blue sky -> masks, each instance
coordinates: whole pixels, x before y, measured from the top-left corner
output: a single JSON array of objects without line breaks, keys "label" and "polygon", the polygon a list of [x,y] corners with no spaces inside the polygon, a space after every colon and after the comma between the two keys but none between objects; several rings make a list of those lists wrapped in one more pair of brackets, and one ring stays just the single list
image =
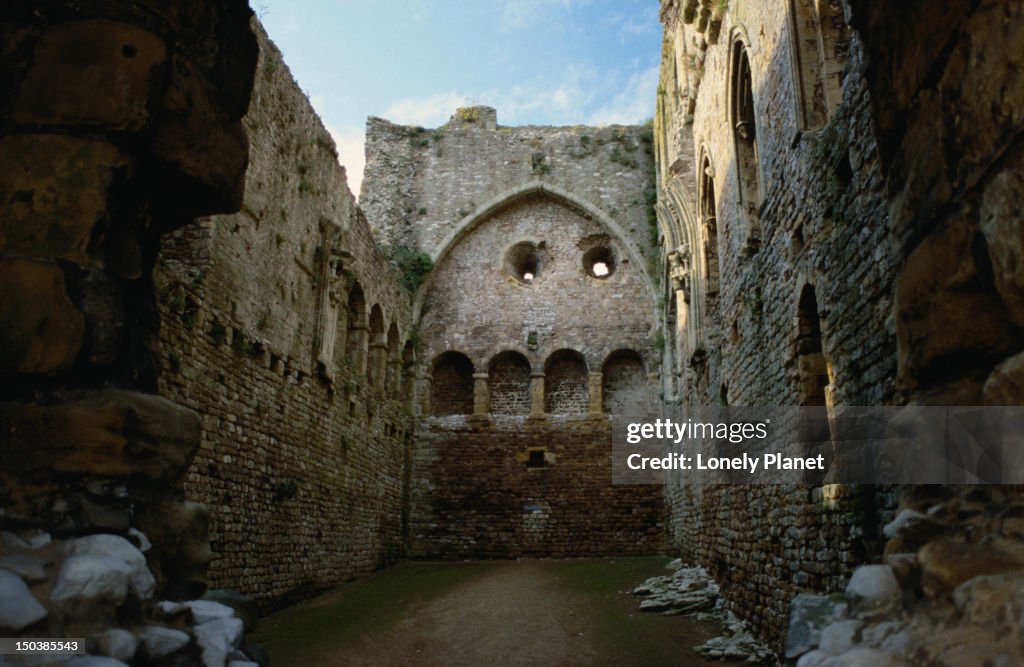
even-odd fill
[{"label": "blue sky", "polygon": [[252,5],[339,146],[340,159],[349,171],[350,186],[357,194],[363,166],[363,135],[366,117],[374,114],[399,123],[435,127],[444,123],[459,105],[484,104],[496,107],[501,125],[545,124],[550,125],[637,123],[653,116],[661,41],[657,0],[291,0],[252,0]]}]

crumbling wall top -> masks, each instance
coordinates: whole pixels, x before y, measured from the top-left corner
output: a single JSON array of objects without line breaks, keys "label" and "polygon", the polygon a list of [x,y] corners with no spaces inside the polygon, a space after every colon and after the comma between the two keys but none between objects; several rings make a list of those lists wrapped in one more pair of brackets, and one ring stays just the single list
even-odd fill
[{"label": "crumbling wall top", "polygon": [[456,110],[444,127],[449,129],[477,127],[481,129],[490,130],[495,130],[497,127],[497,113],[495,108],[488,106],[476,105],[478,106],[461,107]]}]

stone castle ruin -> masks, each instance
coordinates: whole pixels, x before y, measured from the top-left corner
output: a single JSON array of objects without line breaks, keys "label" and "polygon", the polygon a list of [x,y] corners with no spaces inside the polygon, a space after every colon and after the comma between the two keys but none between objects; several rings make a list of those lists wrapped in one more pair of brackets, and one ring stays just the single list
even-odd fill
[{"label": "stone castle ruin", "polygon": [[[132,664],[217,664],[257,657],[244,646],[245,602],[206,590],[233,589],[270,611],[406,558],[458,559],[673,554],[710,571],[727,605],[782,655],[801,664],[1016,664],[1024,655],[1012,639],[1024,624],[1024,496],[1017,487],[693,486],[672,475],[665,486],[611,484],[612,419],[656,405],[1021,405],[1024,401],[1024,230],[1016,203],[1024,192],[1024,9],[1004,1],[878,3],[854,0],[661,0],[664,45],[653,126],[505,127],[490,106],[462,108],[435,130],[368,119],[366,175],[357,205],[331,138],[244,1],[68,3],[44,0],[0,7],[0,272],[0,522],[0,636],[89,636],[92,650]],[[805,612],[843,590],[848,598],[805,634]]]}]

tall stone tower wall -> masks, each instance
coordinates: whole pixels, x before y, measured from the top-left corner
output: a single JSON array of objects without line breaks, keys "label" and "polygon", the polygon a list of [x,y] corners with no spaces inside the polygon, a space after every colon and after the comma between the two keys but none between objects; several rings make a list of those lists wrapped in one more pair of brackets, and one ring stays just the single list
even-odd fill
[{"label": "tall stone tower wall", "polygon": [[213,558],[209,575],[214,585],[238,589],[268,606],[277,606],[390,563],[403,553],[407,501],[406,472],[412,434],[412,378],[402,363],[402,350],[412,334],[410,294],[400,286],[396,270],[375,243],[366,220],[350,194],[331,139],[274,46],[260,28],[260,50],[253,100],[245,121],[251,144],[244,201],[240,213],[201,219],[165,238],[155,273],[162,325],[161,392],[202,415],[202,441],[185,483],[189,499],[210,505]]}]

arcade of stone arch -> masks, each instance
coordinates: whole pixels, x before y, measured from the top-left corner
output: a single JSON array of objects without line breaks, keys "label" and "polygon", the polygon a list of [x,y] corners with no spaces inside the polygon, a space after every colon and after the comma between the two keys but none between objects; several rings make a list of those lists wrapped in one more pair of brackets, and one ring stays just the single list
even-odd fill
[{"label": "arcade of stone arch", "polygon": [[[885,664],[979,664],[1021,660],[1019,612],[1024,572],[1024,497],[1016,487],[694,487],[672,479],[665,487],[610,484],[611,417],[660,405],[1021,405],[1024,401],[1024,230],[1017,204],[1024,195],[1024,6],[1004,1],[873,3],[863,0],[662,0],[663,51],[653,126],[505,127],[490,107],[460,109],[436,130],[367,120],[365,174],[359,204],[348,190],[333,142],[245,2],[98,3],[95,7],[51,0],[1,7],[0,102],[0,301],[2,584],[20,612],[0,614],[0,634],[60,635],[68,626],[90,634],[115,625],[126,604],[198,597],[207,587],[235,589],[268,611],[406,558],[576,557],[666,553],[707,568],[727,604],[773,647],[806,664],[849,664],[856,652]],[[850,603],[818,647],[785,642],[808,599],[846,589]],[[219,655],[196,624],[175,651],[215,663]],[[121,586],[98,596],[73,578],[85,566]],[[109,99],[94,93],[111,79],[124,83]],[[27,569],[33,549],[50,567]],[[960,630],[937,630],[954,617]]]}]

